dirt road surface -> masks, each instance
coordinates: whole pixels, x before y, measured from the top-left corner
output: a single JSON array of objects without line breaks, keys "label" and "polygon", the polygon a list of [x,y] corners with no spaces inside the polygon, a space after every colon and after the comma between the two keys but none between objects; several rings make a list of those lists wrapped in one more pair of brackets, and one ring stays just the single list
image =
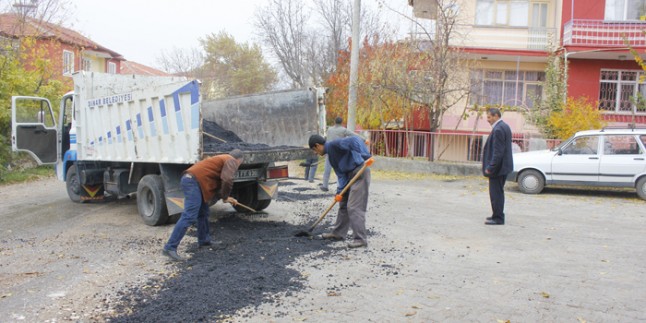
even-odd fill
[{"label": "dirt road surface", "polygon": [[[646,284],[646,202],[636,198],[634,192],[618,192],[551,189],[540,195],[521,195],[514,183],[507,183],[507,223],[504,227],[482,225],[490,210],[485,181],[479,178],[428,177],[403,179],[374,172],[368,215],[369,248],[349,251],[343,242],[326,242],[293,237],[294,232],[308,227],[332,201],[332,194],[319,191],[316,184],[294,179],[281,183],[280,198],[269,206],[265,215],[240,215],[227,205],[213,206],[210,221],[213,239],[222,242],[210,248],[197,248],[195,231],[189,231],[178,252],[189,259],[182,263],[170,263],[159,253],[174,226],[148,227],[139,219],[134,200],[92,204],[73,204],[67,197],[64,184],[53,179],[0,187],[0,322],[174,322],[186,321],[262,322],[312,322],[335,321],[376,322],[511,322],[546,321],[588,322],[645,322]],[[320,232],[334,221],[336,207],[315,232]]]}]

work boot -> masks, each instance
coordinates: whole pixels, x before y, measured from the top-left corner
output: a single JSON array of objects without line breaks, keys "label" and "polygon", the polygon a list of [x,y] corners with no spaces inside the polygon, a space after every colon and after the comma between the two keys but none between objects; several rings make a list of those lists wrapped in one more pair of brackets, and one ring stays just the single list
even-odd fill
[{"label": "work boot", "polygon": [[174,261],[182,261],[183,259],[177,253],[177,251],[173,250],[171,250],[163,249],[162,254]]},{"label": "work boot", "polygon": [[355,239],[355,240],[349,243],[348,244],[348,248],[354,248],[367,247],[367,242],[362,240],[359,240]]}]

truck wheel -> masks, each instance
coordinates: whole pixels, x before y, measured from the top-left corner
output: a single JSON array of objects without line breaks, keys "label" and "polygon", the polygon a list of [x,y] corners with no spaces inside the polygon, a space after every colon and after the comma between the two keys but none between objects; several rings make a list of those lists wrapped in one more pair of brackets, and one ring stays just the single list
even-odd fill
[{"label": "truck wheel", "polygon": [[[245,185],[232,192],[232,196],[240,203],[257,210],[256,205],[258,201],[257,198],[257,190],[255,185]],[[240,206],[234,206],[234,209],[239,213],[250,213],[250,211]]]},{"label": "truck wheel", "polygon": [[270,204],[272,200],[270,199],[266,199],[268,200],[258,200],[255,208],[258,212],[259,211],[266,209]]},{"label": "truck wheel", "polygon": [[82,190],[79,179],[77,175],[77,169],[76,165],[73,165],[68,168],[66,176],[66,187],[68,195],[71,200],[76,203],[80,203],[81,201],[80,195]]},{"label": "truck wheel", "polygon": [[167,222],[169,217],[164,195],[163,182],[161,177],[157,175],[146,175],[139,181],[137,189],[137,204],[139,213],[145,224],[152,226],[162,225]]},{"label": "truck wheel", "polygon": [[646,200],[646,176],[642,176],[636,183],[636,190],[639,197],[645,200]]},{"label": "truck wheel", "polygon": [[544,189],[545,181],[541,173],[535,170],[526,170],[521,173],[518,179],[519,188],[522,193],[529,194],[537,194],[539,193]]}]

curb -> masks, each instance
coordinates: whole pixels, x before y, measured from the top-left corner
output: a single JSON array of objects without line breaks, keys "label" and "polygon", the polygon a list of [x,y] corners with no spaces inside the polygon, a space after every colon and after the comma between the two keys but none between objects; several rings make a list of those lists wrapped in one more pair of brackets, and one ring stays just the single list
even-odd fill
[{"label": "curb", "polygon": [[441,174],[445,175],[466,176],[482,176],[481,166],[479,163],[475,164],[455,163],[432,162],[420,160],[413,160],[402,158],[394,158],[379,156],[374,156],[375,162],[371,169],[387,171],[395,171],[409,173]]}]

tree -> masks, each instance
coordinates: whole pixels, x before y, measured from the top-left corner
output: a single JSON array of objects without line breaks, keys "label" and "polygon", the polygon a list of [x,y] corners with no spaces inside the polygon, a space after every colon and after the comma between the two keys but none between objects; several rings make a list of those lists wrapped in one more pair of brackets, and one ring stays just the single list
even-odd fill
[{"label": "tree", "polygon": [[210,34],[200,41],[205,53],[205,61],[202,70],[206,98],[212,98],[222,96],[230,96],[267,91],[271,89],[277,80],[276,73],[270,65],[265,62],[259,45],[240,44],[236,42],[234,38],[222,30],[219,34]]},{"label": "tree", "polygon": [[[351,15],[352,7],[347,1],[339,0],[328,0],[314,1],[314,8],[308,7],[308,2],[300,0],[270,0],[266,5],[260,8],[255,15],[255,24],[259,31],[259,35],[263,43],[270,51],[280,66],[281,72],[286,76],[292,87],[318,86],[324,83],[336,67],[340,51],[346,50],[351,27]],[[382,21],[379,14],[371,11],[367,7],[362,7],[361,18],[361,38],[370,38],[374,35],[392,33]]]},{"label": "tree", "polygon": [[605,125],[597,103],[593,103],[587,98],[582,97],[575,99],[570,99],[563,107],[561,111],[553,112],[548,118],[547,123],[552,132],[553,138],[565,139],[570,137],[579,131],[586,130],[599,129]]},{"label": "tree", "polygon": [[[52,62],[48,57],[48,51],[54,49],[56,41],[42,42],[37,42],[39,35],[31,35],[21,38],[12,38],[0,37],[0,106],[4,107],[0,112],[0,179],[12,164],[18,156],[11,153],[10,130],[11,120],[11,96],[21,95],[46,97],[52,102],[57,102],[66,89],[62,81],[56,79],[55,74],[59,69],[58,62]],[[68,12],[65,10],[67,2],[54,0],[35,2],[21,0],[16,2],[9,6],[4,3],[0,3],[1,12],[16,11],[24,18],[14,25],[8,27],[18,30],[24,27],[27,19],[38,22],[50,22],[65,18]]]},{"label": "tree", "polygon": [[200,70],[204,63],[204,57],[202,52],[198,48],[184,49],[174,47],[168,51],[162,50],[159,57],[157,57],[156,62],[161,69],[171,74],[180,75],[195,78],[200,78]]},{"label": "tree", "polygon": [[548,63],[545,72],[545,82],[543,82],[543,93],[541,98],[533,98],[535,101],[534,108],[527,113],[528,118],[543,134],[549,138],[554,138],[559,130],[554,128],[554,123],[550,122],[550,116],[554,113],[558,113],[562,111],[566,100],[566,96],[565,91],[566,87],[564,73],[564,69],[561,58],[557,56],[556,51],[551,50],[548,59]]},{"label": "tree", "polygon": [[459,22],[459,0],[432,0],[433,4],[438,10],[435,19],[427,26],[389,7],[382,2],[385,7],[410,20],[419,32],[416,37],[410,40],[412,46],[416,47],[419,54],[419,63],[415,69],[421,76],[421,83],[408,99],[421,104],[426,113],[430,126],[430,131],[434,132],[440,129],[443,116],[446,111],[469,96],[470,91],[468,73],[470,64],[458,46],[453,46],[450,42],[455,41],[461,37],[455,30]]}]

